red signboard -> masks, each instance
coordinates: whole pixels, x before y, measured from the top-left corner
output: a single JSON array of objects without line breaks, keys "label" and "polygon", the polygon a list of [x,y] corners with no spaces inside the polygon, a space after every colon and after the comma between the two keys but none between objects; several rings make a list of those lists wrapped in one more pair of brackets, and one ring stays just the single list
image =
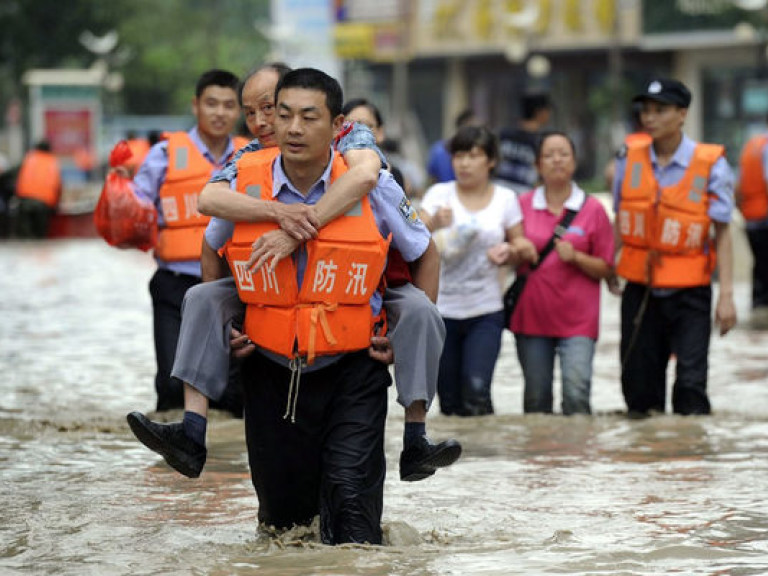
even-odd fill
[{"label": "red signboard", "polygon": [[84,149],[89,150],[93,148],[91,140],[93,116],[92,110],[88,109],[63,110],[59,109],[49,109],[44,112],[44,129],[45,137],[49,142],[54,153],[60,156],[74,156],[76,151]]}]

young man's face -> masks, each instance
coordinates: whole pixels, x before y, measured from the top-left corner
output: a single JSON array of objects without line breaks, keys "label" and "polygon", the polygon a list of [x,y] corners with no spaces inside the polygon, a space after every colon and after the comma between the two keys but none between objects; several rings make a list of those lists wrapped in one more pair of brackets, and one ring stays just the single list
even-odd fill
[{"label": "young man's face", "polygon": [[292,163],[325,165],[328,161],[329,148],[336,133],[344,122],[342,114],[332,119],[326,103],[326,95],[318,90],[302,88],[283,88],[277,96],[277,114],[275,122],[275,133],[284,161]]},{"label": "young man's face", "polygon": [[237,95],[233,88],[212,85],[205,88],[199,97],[193,100],[193,112],[197,121],[198,129],[203,135],[213,139],[227,138],[233,130],[240,112]]},{"label": "young man's face", "polygon": [[664,103],[652,100],[643,100],[640,112],[640,119],[643,129],[655,140],[662,139],[676,135],[680,132],[687,114],[687,109],[676,106],[672,104]]},{"label": "young man's face", "polygon": [[278,80],[278,73],[272,69],[265,69],[258,72],[248,79],[243,89],[242,95],[243,109],[247,126],[252,135],[258,139],[262,147],[267,148],[277,146],[274,127],[275,115],[274,93]]}]

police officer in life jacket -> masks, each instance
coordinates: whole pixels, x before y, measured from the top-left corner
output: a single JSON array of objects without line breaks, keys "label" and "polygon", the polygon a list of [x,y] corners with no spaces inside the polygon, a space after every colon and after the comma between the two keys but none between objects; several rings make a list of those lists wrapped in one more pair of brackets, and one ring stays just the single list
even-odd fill
[{"label": "police officer in life jacket", "polygon": [[[192,106],[197,124],[188,132],[174,132],[151,148],[133,180],[135,195],[154,204],[158,212],[159,234],[154,254],[158,267],[150,282],[149,288],[152,299],[155,348],[157,364],[155,383],[158,412],[183,407],[183,383],[171,378],[181,321],[181,306],[186,290],[201,282],[200,260],[203,236],[209,219],[198,211],[197,202],[200,191],[212,176],[224,167],[244,140],[238,142],[230,135],[240,114],[238,99],[239,78],[228,71],[214,69],[203,73],[198,80]],[[242,401],[237,381],[233,379],[231,399],[218,406],[238,415],[242,413]]]},{"label": "police officer in life jacket", "polygon": [[618,161],[613,186],[615,221],[620,250],[616,273],[627,282],[622,295],[621,330],[622,389],[629,414],[639,416],[664,411],[666,402],[666,370],[671,354],[676,356],[676,374],[672,394],[672,409],[677,414],[708,414],[711,410],[706,388],[712,305],[712,274],[717,264],[720,287],[715,309],[715,322],[723,336],[736,324],[732,277],[732,239],[729,225],[733,206],[733,177],[722,146],[695,142],[681,131],[692,99],[689,89],[678,80],[659,78],[649,82],[632,101],[641,103],[640,118],[645,133],[632,135],[627,142],[626,155]]},{"label": "police officer in life jacket", "polygon": [[743,147],[740,158],[740,176],[736,197],[738,206],[744,218],[746,233],[753,256],[752,287],[752,308],[768,311],[768,132],[764,132],[751,137]]}]

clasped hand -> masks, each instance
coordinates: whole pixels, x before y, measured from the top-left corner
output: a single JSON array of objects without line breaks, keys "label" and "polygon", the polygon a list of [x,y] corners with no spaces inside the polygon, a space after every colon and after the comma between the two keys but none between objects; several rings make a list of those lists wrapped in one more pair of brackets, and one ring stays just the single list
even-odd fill
[{"label": "clasped hand", "polygon": [[[369,356],[373,359],[388,365],[394,363],[394,353],[389,338],[385,336],[373,336],[371,339],[371,345],[368,350]],[[234,358],[242,359],[250,355],[256,350],[256,346],[246,334],[233,327],[231,328],[230,341],[231,354]]]}]

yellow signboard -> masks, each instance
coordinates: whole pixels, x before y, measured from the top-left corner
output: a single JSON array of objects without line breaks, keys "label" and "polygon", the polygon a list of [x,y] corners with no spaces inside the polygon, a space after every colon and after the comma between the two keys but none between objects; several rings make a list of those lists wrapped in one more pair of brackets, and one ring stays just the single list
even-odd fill
[{"label": "yellow signboard", "polygon": [[349,59],[372,59],[375,47],[374,40],[374,26],[371,24],[357,23],[339,23],[335,25],[334,34],[334,47],[336,55],[340,58]]}]

